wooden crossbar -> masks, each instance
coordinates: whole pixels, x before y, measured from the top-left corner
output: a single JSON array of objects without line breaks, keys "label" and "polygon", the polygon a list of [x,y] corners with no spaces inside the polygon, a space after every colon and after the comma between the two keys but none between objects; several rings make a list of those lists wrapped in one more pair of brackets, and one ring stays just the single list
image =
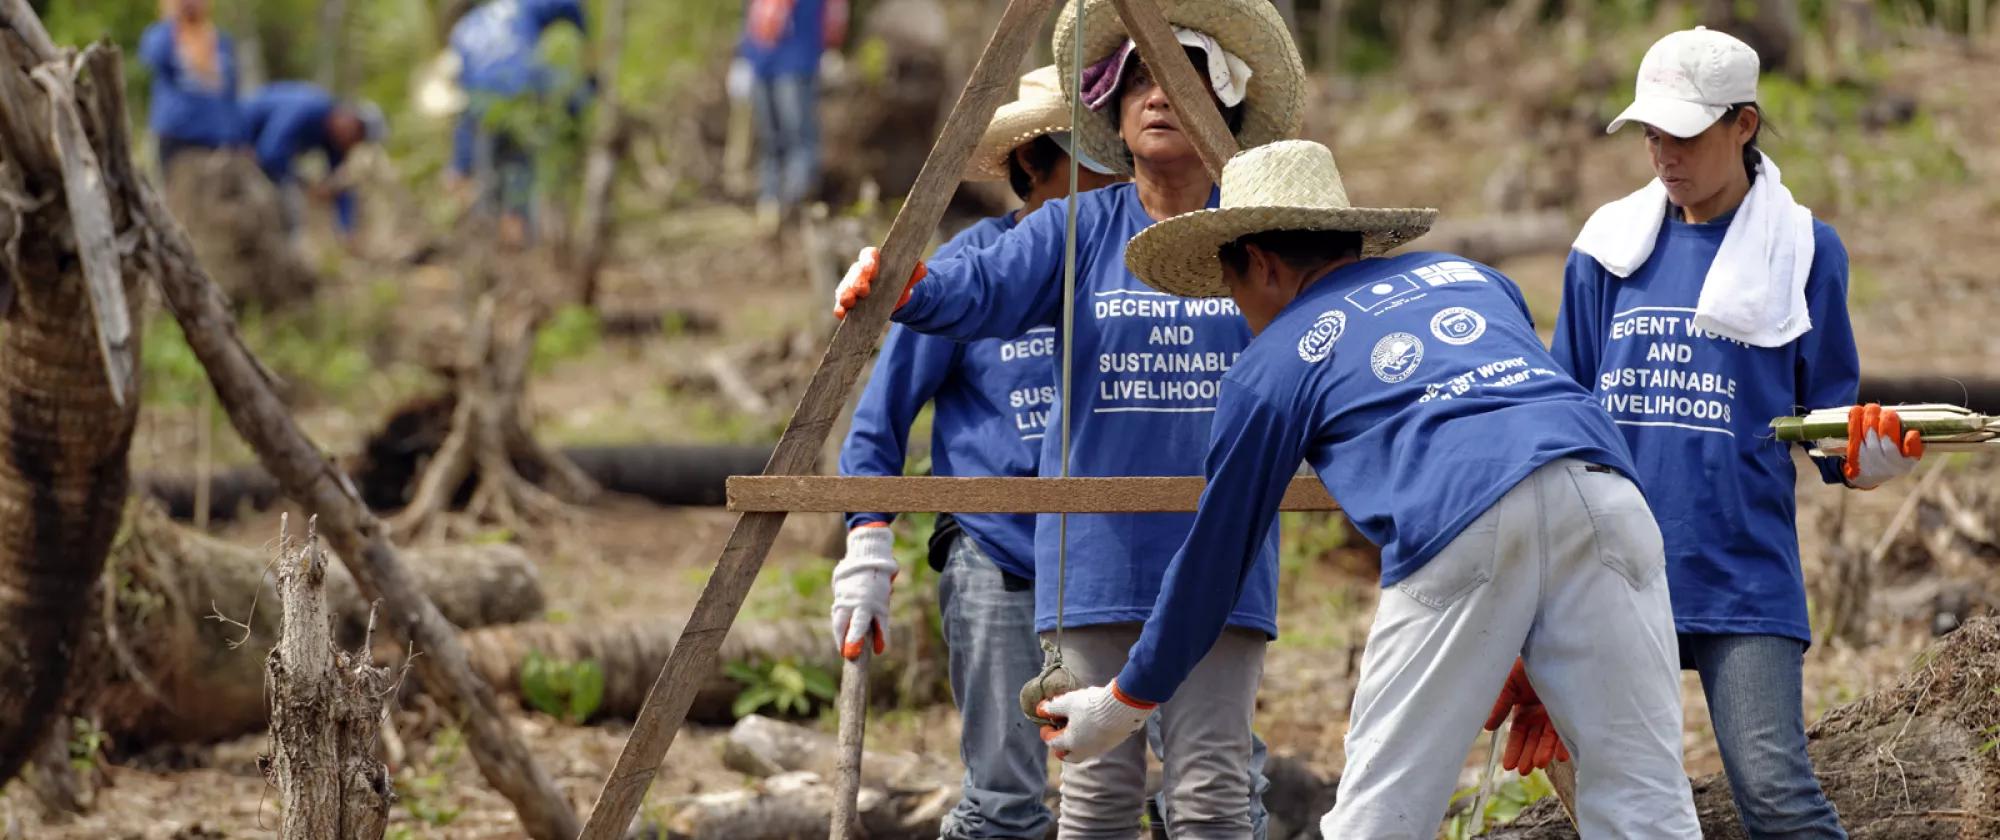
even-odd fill
[{"label": "wooden crossbar", "polygon": [[[733,476],[727,479],[728,508],[740,512],[814,512],[1099,513],[1194,512],[1206,481],[1199,477],[1123,477],[1021,478],[770,476]],[[1339,508],[1317,477],[1293,478],[1279,509],[1286,511],[1331,511]]]}]

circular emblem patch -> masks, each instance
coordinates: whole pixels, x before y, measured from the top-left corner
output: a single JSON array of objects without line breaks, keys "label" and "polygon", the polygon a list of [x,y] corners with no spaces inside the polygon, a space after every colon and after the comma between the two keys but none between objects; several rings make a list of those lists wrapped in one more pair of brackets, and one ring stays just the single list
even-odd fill
[{"label": "circular emblem patch", "polygon": [[1410,333],[1396,332],[1385,336],[1376,343],[1371,354],[1371,366],[1374,373],[1379,379],[1387,383],[1400,383],[1413,375],[1423,358],[1424,348],[1420,339]]},{"label": "circular emblem patch", "polygon": [[1437,313],[1431,321],[1430,328],[1435,337],[1450,345],[1461,346],[1469,344],[1481,337],[1487,328],[1486,320],[1476,311],[1463,307],[1451,307]]},{"label": "circular emblem patch", "polygon": [[1298,342],[1298,353],[1302,360],[1309,363],[1318,363],[1328,358],[1335,343],[1343,333],[1346,319],[1345,313],[1340,310],[1329,310],[1319,316],[1308,331]]}]

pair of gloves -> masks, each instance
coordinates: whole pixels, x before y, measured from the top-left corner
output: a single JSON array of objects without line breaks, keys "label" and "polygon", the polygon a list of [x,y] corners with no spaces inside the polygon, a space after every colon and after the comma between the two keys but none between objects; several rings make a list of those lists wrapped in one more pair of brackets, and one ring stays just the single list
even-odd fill
[{"label": "pair of gloves", "polygon": [[[887,649],[891,594],[899,566],[893,556],[893,533],[885,523],[868,523],[849,530],[846,556],[836,565],[832,577],[833,601],[830,630],[843,658],[854,661],[872,641],[873,653],[879,656]],[[1114,684],[1077,690],[1043,701],[1038,708],[1045,718],[1065,721],[1064,728],[1042,726],[1041,737],[1065,761],[1080,761],[1109,751],[1142,727],[1157,705],[1130,698]]]}]

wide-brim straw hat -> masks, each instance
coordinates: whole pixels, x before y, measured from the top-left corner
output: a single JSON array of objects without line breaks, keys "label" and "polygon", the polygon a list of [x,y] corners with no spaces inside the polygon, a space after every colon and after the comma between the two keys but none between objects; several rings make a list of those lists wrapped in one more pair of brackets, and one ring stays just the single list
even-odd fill
[{"label": "wide-brim straw hat", "polygon": [[1326,146],[1310,141],[1288,139],[1239,152],[1226,164],[1221,182],[1221,207],[1185,213],[1152,225],[1135,236],[1126,248],[1126,265],[1133,274],[1155,289],[1183,297],[1220,297],[1229,295],[1218,257],[1220,247],[1248,234],[1278,230],[1312,230],[1363,234],[1363,256],[1376,256],[1429,232],[1439,211],[1427,208],[1368,208],[1351,206],[1333,156]]},{"label": "wide-brim straw hat", "polygon": [[1008,177],[1008,160],[1014,149],[1038,137],[1070,131],[1070,106],[1061,93],[1059,77],[1055,66],[1044,66],[1021,76],[1017,99],[999,106],[968,163],[965,179],[975,181],[1002,180]]},{"label": "wide-brim straw hat", "polygon": [[[1244,114],[1236,139],[1243,149],[1298,136],[1305,96],[1305,75],[1300,54],[1281,16],[1269,0],[1164,0],[1158,4],[1168,23],[1205,33],[1249,66],[1251,75],[1243,104]],[[1111,103],[1105,111],[1085,111],[1075,134],[1082,153],[1120,174],[1132,174],[1132,157],[1112,124]],[[1083,0],[1083,52],[1086,65],[1105,58],[1121,47],[1129,35],[1111,0]],[[1065,3],[1052,42],[1064,97],[1077,96],[1078,83],[1071,61],[1077,32],[1075,3]]]}]

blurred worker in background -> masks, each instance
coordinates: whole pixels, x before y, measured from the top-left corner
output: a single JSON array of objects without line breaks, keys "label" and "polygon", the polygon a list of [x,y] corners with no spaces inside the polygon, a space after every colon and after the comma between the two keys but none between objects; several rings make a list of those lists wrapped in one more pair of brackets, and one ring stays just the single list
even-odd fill
[{"label": "blurred worker in background", "polygon": [[156,138],[159,162],[163,172],[177,153],[190,148],[213,149],[230,146],[237,140],[239,70],[233,39],[217,29],[212,19],[209,0],[161,0],[160,18],[143,33],[139,47],[140,60],[152,73],[149,106],[149,126]]},{"label": "blurred worker in background", "polygon": [[[340,183],[343,173],[338,172],[353,149],[363,142],[380,142],[386,134],[386,122],[379,107],[367,102],[343,103],[317,85],[300,82],[277,82],[264,87],[243,101],[240,118],[241,142],[252,149],[259,167],[281,191],[286,231],[295,236],[303,217],[303,197],[309,192],[314,198],[334,202],[337,226],[344,245],[352,246],[356,220],[354,191]],[[316,151],[324,155],[328,175],[309,189],[302,189],[293,169],[298,157]]]},{"label": "blurred worker in background", "polygon": [[[930,540],[929,565],[942,574],[937,587],[953,697],[962,718],[959,752],[965,767],[962,797],[941,828],[943,840],[1042,837],[1053,819],[1045,804],[1046,750],[1035,725],[1018,710],[1017,693],[1042,670],[1042,657],[1035,627],[1034,514],[940,514]],[[963,343],[893,325],[855,411],[839,464],[842,476],[899,476],[904,473],[909,430],[926,403],[936,404],[931,436],[932,473],[943,476],[1034,477],[1055,381],[1053,327],[1040,327],[1018,340],[992,339]],[[1070,193],[1070,115],[1052,65],[1023,76],[1016,101],[1000,106],[967,167],[966,180],[1006,180],[1024,206],[967,227],[938,250],[934,259],[990,245],[1047,201]],[[887,645],[891,583],[898,569],[890,527],[894,513],[850,512],[848,553],[833,573],[833,633],[845,656],[857,657],[873,631],[877,653]],[[1079,159],[1077,193],[1118,181],[1093,161]]]},{"label": "blurred worker in background", "polygon": [[448,42],[459,63],[459,82],[467,96],[466,109],[460,114],[448,176],[456,190],[469,179],[475,191],[478,212],[499,215],[501,244],[519,248],[532,238],[536,175],[534,144],[515,127],[488,118],[500,104],[562,95],[568,89],[565,105],[574,117],[591,87],[588,80],[568,79],[542,59],[537,49],[546,30],[566,20],[587,33],[584,8],[580,0],[492,0],[467,13],[453,27]]},{"label": "blurred worker in background", "polygon": [[747,0],[745,30],[737,52],[752,70],[751,90],[760,168],[759,220],[767,229],[775,226],[781,214],[792,209],[815,189],[819,175],[818,79],[823,49],[836,48],[845,40],[848,17],[848,0]]}]

